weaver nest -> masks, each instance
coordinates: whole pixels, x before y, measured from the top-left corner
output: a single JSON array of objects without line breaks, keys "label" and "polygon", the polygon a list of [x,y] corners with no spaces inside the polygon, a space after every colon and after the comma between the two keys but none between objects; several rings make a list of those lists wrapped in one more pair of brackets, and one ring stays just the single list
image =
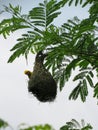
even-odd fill
[{"label": "weaver nest", "polygon": [[33,72],[27,71],[25,71],[25,74],[27,74],[29,78],[28,85],[28,91],[34,95],[39,101],[44,102],[49,102],[54,101],[55,97],[56,99],[57,89],[57,85],[51,74],[45,67],[43,63],[44,61],[45,56],[46,58],[46,54],[43,54],[41,50],[40,52],[38,52],[35,59],[35,63],[34,67]]}]

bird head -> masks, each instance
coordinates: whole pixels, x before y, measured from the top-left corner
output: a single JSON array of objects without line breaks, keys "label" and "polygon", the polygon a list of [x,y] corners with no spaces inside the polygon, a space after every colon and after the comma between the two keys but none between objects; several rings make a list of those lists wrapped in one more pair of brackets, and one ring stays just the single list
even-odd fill
[{"label": "bird head", "polygon": [[31,71],[27,70],[26,71],[25,69],[24,74],[28,76],[28,78],[30,78],[32,73]]}]

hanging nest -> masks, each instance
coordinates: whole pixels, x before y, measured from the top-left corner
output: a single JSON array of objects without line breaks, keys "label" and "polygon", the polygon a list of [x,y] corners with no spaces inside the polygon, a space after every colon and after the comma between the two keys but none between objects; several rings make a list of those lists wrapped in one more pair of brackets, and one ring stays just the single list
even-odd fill
[{"label": "hanging nest", "polygon": [[50,102],[54,100],[56,96],[57,92],[57,85],[54,79],[53,78],[53,77],[44,66],[43,64],[44,60],[44,59],[46,56],[46,54],[43,54],[41,50],[40,52],[38,52],[35,59],[35,63],[33,72],[27,71],[25,71],[25,74],[27,74],[29,78],[28,85],[28,91],[34,95],[39,101],[44,102],[48,102],[48,101]]}]

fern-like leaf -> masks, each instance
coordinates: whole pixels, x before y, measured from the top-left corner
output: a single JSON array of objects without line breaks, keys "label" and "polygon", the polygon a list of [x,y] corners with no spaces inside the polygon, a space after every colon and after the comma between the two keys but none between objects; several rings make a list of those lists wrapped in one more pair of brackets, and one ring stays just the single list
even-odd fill
[{"label": "fern-like leaf", "polygon": [[63,1],[59,2],[55,1],[57,0],[52,0],[48,2],[46,1],[48,0],[45,0],[44,3],[40,3],[39,6],[40,7],[36,7],[34,8],[30,11],[29,12],[29,16],[31,20],[32,23],[37,26],[44,27],[45,30],[53,21],[57,16],[58,18],[58,15],[62,12],[58,11],[63,5]]},{"label": "fern-like leaf", "polygon": [[73,119],[70,121],[65,123],[67,124],[63,126],[59,129],[62,130],[91,130],[92,128],[93,127],[89,124],[85,124],[82,126],[83,122],[85,123],[84,120],[83,120],[82,119],[80,124],[77,120]]}]

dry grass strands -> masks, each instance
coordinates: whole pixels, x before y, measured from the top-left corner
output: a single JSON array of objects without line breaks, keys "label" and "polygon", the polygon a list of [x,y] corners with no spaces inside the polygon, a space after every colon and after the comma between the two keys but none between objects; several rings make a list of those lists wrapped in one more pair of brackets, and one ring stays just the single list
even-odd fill
[{"label": "dry grass strands", "polygon": [[36,56],[35,61],[34,69],[32,73],[29,71],[25,71],[25,74],[27,74],[29,78],[28,85],[28,91],[34,95],[39,101],[44,102],[49,102],[54,101],[55,98],[57,93],[57,85],[54,79],[53,78],[53,77],[45,68],[43,64],[44,58],[47,56],[44,54],[40,51],[41,52],[38,52]]}]

